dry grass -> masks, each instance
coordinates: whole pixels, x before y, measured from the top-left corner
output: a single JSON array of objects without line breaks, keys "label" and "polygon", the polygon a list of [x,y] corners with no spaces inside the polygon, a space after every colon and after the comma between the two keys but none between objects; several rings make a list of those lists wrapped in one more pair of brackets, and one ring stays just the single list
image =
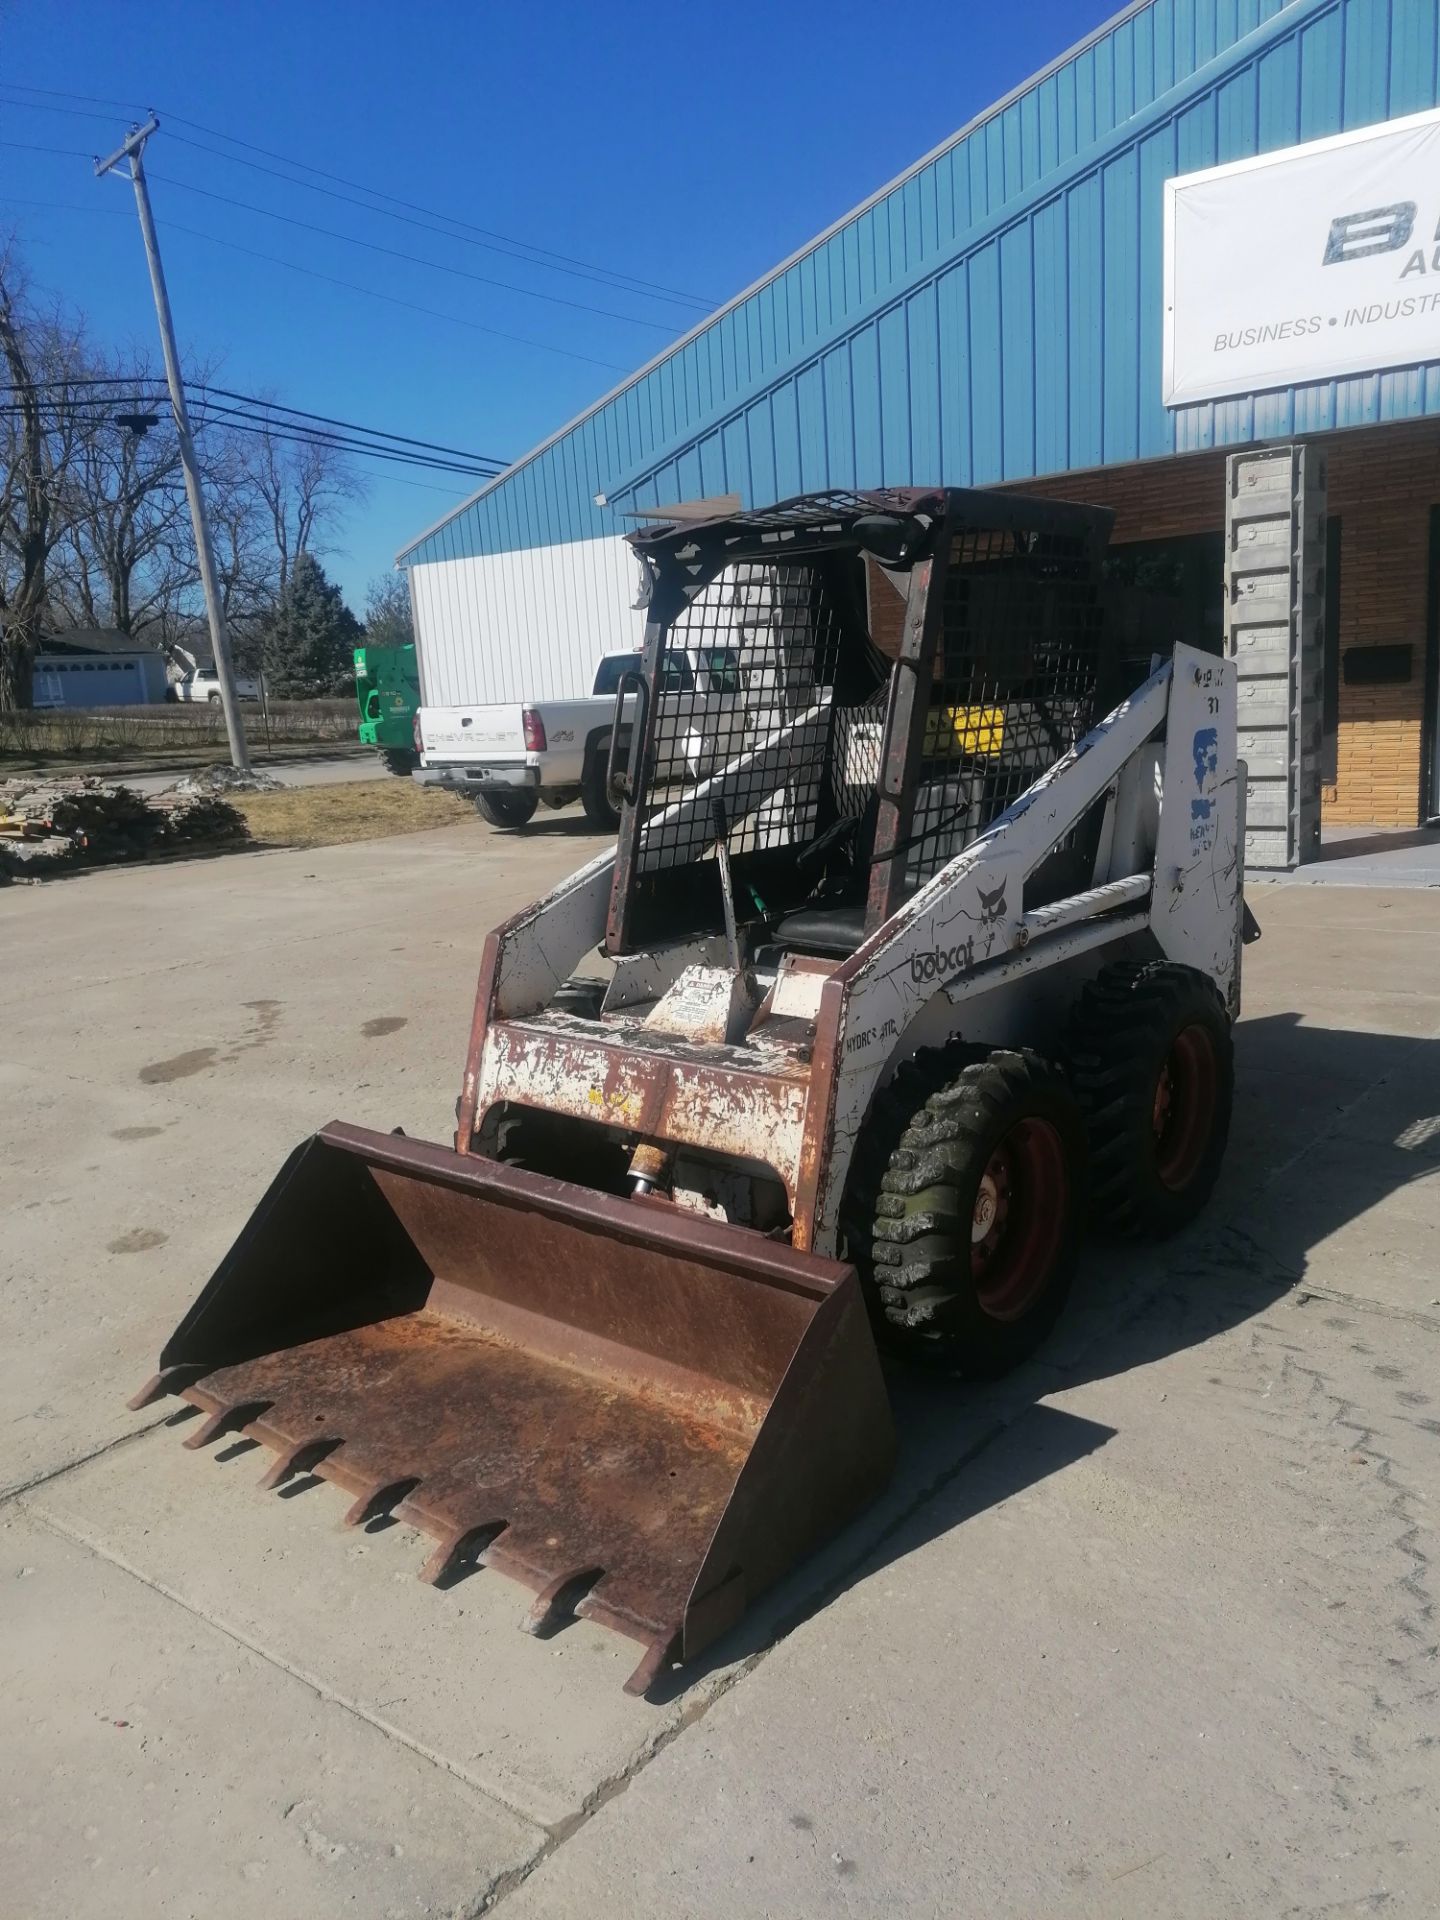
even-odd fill
[{"label": "dry grass", "polygon": [[235,793],[228,796],[244,815],[256,843],[272,846],[311,847],[383,838],[465,823],[479,824],[472,805],[460,796],[395,778],[371,782],[349,782],[260,793]]}]

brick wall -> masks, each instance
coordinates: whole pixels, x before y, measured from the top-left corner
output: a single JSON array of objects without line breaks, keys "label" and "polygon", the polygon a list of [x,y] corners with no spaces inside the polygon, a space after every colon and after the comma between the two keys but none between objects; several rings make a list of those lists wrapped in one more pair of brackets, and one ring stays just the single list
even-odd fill
[{"label": "brick wall", "polygon": [[[1341,519],[1340,652],[1352,647],[1404,642],[1413,648],[1413,673],[1409,683],[1371,687],[1347,686],[1341,673],[1335,783],[1323,791],[1324,822],[1413,827],[1419,819],[1424,712],[1429,510],[1440,503],[1440,421],[1419,421],[1351,431],[1328,438],[1329,512]],[[1112,543],[1153,540],[1223,528],[1225,454],[1206,453],[1028,483],[1025,490],[1114,507],[1117,515]]]}]

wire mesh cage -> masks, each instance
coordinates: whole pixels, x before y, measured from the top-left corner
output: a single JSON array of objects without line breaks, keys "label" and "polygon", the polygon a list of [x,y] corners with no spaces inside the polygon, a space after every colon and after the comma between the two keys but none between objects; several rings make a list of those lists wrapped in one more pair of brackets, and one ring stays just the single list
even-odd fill
[{"label": "wire mesh cage", "polygon": [[[976,492],[913,489],[804,499],[699,525],[659,525],[633,535],[665,611],[651,613],[647,704],[632,750],[610,929],[612,952],[721,920],[715,849],[727,845],[740,908],[767,922],[805,902],[888,911],[958,854],[1073,744],[1097,717],[1102,679],[1098,571],[1108,517],[1099,510]],[[890,880],[877,891],[870,882],[882,862]],[[923,706],[923,728],[915,732],[914,700]]]},{"label": "wire mesh cage", "polygon": [[1102,631],[1093,543],[1084,533],[960,527],[953,531],[906,861],[907,884],[922,884],[969,844],[1069,750],[1097,719],[1103,676]]},{"label": "wire mesh cage", "polygon": [[[846,775],[832,752],[842,621],[824,570],[810,565],[743,562],[728,567],[691,602],[669,627],[656,686],[656,707],[644,771],[647,823],[640,853],[641,872],[713,856],[715,841],[723,835],[732,856],[804,845],[818,832],[826,799],[841,800]],[[684,804],[684,788],[700,780],[714,787],[706,805]]]}]

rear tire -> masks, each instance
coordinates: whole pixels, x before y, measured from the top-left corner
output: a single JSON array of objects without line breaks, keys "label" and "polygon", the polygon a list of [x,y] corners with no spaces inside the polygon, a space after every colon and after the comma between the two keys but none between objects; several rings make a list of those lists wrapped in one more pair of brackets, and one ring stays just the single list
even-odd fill
[{"label": "rear tire", "polygon": [[1071,1077],[1085,1115],[1092,1163],[1092,1205],[1096,1221],[1121,1235],[1163,1237],[1180,1229],[1198,1214],[1216,1185],[1227,1139],[1233,1099],[1233,1042],[1229,1020],[1219,992],[1207,975],[1179,964],[1160,962],[1140,965],[1121,963],[1104,969],[1084,991],[1074,1011],[1065,1048]]},{"label": "rear tire", "polygon": [[584,771],[581,788],[581,802],[586,818],[596,829],[611,833],[617,832],[620,820],[620,808],[607,784],[608,740],[597,744]]},{"label": "rear tire", "polygon": [[920,1055],[902,1067],[876,1104],[861,1141],[842,1223],[849,1255],[860,1271],[890,1345],[978,1378],[996,1378],[1027,1359],[1051,1332],[1068,1294],[1083,1229],[1086,1152],[1082,1115],[1060,1069],[1033,1053],[952,1048]]},{"label": "rear tire", "polygon": [[514,831],[524,827],[536,811],[538,797],[533,790],[520,789],[513,792],[480,792],[475,795],[475,807],[482,819],[495,828]]}]

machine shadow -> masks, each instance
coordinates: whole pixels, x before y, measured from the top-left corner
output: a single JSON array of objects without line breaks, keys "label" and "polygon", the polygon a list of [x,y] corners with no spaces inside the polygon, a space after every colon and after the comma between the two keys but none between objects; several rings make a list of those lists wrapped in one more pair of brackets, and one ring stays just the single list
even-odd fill
[{"label": "machine shadow", "polygon": [[[1003,1381],[979,1385],[886,1360],[886,1373],[899,1445],[895,1474],[879,1500],[757,1602],[739,1625],[692,1665],[661,1677],[648,1698],[674,1699],[706,1672],[754,1656],[829,1605],[845,1591],[932,1540],[1103,1447],[1116,1430],[1043,1403],[1052,1394],[1153,1364],[1244,1323],[1304,1283],[1309,1251],[1405,1184],[1440,1175],[1440,1119],[1429,1134],[1423,1124],[1440,1104],[1440,1040],[1309,1026],[1289,1012],[1243,1022],[1237,1031],[1237,1086],[1226,1171],[1208,1209],[1190,1228],[1163,1244],[1129,1245],[1095,1238],[1084,1256],[1067,1312],[1041,1355]],[[1322,1177],[1312,1177],[1306,1162],[1312,1154],[1327,1157]],[[1420,1140],[1417,1148],[1395,1143],[1408,1125]]]}]

